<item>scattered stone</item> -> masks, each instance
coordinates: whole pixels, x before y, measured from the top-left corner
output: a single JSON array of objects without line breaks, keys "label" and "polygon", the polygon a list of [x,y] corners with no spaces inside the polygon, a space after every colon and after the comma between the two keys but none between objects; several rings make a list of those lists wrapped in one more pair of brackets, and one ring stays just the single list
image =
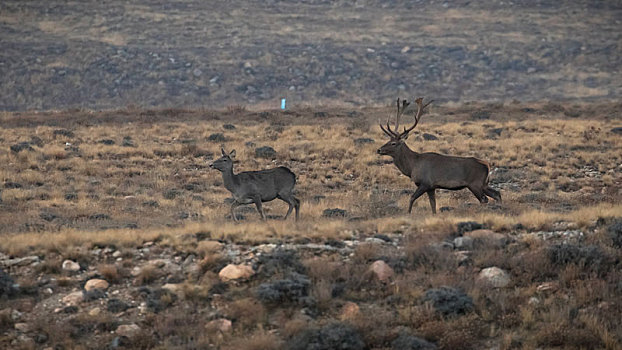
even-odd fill
[{"label": "scattered stone", "polygon": [[463,237],[456,237],[453,242],[455,248],[458,249],[465,249],[469,250],[473,248],[473,243],[474,239],[471,237],[465,236]]},{"label": "scattered stone", "polygon": [[255,157],[260,158],[272,159],[276,159],[277,155],[277,153],[272,147],[268,146],[264,146],[255,149]]},{"label": "scattered stone", "polygon": [[430,343],[425,340],[411,335],[405,334],[400,334],[391,344],[391,350],[434,350],[438,348],[434,344]]},{"label": "scattered stone", "polygon": [[105,290],[109,287],[109,283],[106,281],[102,279],[92,279],[88,281],[87,281],[84,287],[85,291],[90,291],[94,289],[98,289]]},{"label": "scattered stone", "polygon": [[225,130],[232,130],[236,129],[235,125],[231,124],[224,124],[223,127]]},{"label": "scattered stone", "polygon": [[382,282],[387,282],[395,275],[394,271],[387,263],[382,260],[377,260],[373,262],[369,270],[372,271],[378,280]]},{"label": "scattered stone", "polygon": [[226,139],[223,133],[213,133],[208,136],[207,140],[213,142],[225,142],[226,140]]},{"label": "scattered stone", "polygon": [[243,279],[247,279],[254,275],[254,269],[249,265],[242,265],[229,264],[222,269],[219,273],[219,278],[224,282],[232,280]]},{"label": "scattered stone", "polygon": [[230,333],[232,330],[232,322],[229,320],[224,318],[220,318],[211,321],[206,324],[206,329],[213,332],[218,331],[222,333]]},{"label": "scattered stone", "polygon": [[437,312],[445,316],[450,316],[469,313],[474,307],[474,305],[471,297],[470,297],[462,291],[451,287],[441,287],[427,290],[423,298],[424,302],[430,302]]},{"label": "scattered stone", "polygon": [[357,145],[361,145],[373,143],[376,142],[373,139],[369,138],[358,138],[354,140],[354,143]]},{"label": "scattered stone", "polygon": [[80,270],[80,266],[78,263],[71,260],[64,260],[62,264],[62,268],[64,271],[75,272],[79,271]]},{"label": "scattered stone", "polygon": [[467,232],[480,229],[482,229],[485,227],[481,224],[476,222],[470,221],[468,222],[461,222],[457,224],[457,232],[460,236]]},{"label": "scattered stone", "polygon": [[491,287],[496,288],[503,288],[508,286],[510,282],[510,276],[503,270],[497,267],[484,268],[486,269],[481,270],[478,276],[478,282]]},{"label": "scattered stone", "polygon": [[81,291],[77,291],[69,294],[63,297],[61,300],[62,303],[69,306],[74,306],[80,304],[84,299],[83,292]]},{"label": "scattered stone", "polygon": [[429,141],[439,140],[437,139],[439,138],[435,136],[435,135],[427,133],[424,133],[422,136],[424,140]]},{"label": "scattered stone", "polygon": [[341,311],[339,317],[339,319],[343,321],[350,320],[354,320],[358,318],[360,314],[360,309],[358,305],[356,303],[348,301],[342,306]]},{"label": "scattered stone", "polygon": [[106,145],[114,145],[115,143],[115,141],[110,139],[101,139],[103,140],[99,140],[98,143]]},{"label": "scattered stone", "polygon": [[506,236],[500,233],[497,233],[491,230],[485,229],[479,229],[471,231],[465,233],[465,237],[469,237],[473,239],[484,240],[492,243],[498,245],[503,245],[508,242]]},{"label": "scattered stone", "polygon": [[98,307],[96,307],[92,309],[88,312],[89,316],[93,316],[93,317],[97,316],[101,313],[101,309]]},{"label": "scattered stone", "polygon": [[546,282],[541,284],[536,287],[536,291],[542,293],[550,293],[554,292],[558,290],[559,286],[557,282]]},{"label": "scattered stone", "polygon": [[612,133],[622,135],[622,127],[615,127],[611,129],[611,131]]},{"label": "scattered stone", "polygon": [[125,136],[122,141],[122,142],[121,146],[126,147],[136,147],[135,143],[134,142],[130,136]]},{"label": "scattered stone", "polygon": [[89,219],[92,220],[109,220],[112,218],[108,215],[103,213],[97,213],[89,216]]},{"label": "scattered stone", "polygon": [[136,336],[140,333],[141,329],[139,326],[134,323],[130,324],[124,325],[121,325],[117,328],[115,332],[117,335],[126,337],[130,339],[134,338]]},{"label": "scattered stone", "polygon": [[6,267],[19,266],[27,266],[36,263],[38,263],[40,260],[38,256],[25,256],[27,257],[16,258],[4,260],[0,262],[0,264],[6,266]]},{"label": "scattered stone", "polygon": [[338,217],[346,217],[348,216],[348,212],[346,210],[338,208],[328,208],[323,211],[322,216],[323,217],[333,218]]},{"label": "scattered stone", "polygon": [[130,305],[118,299],[112,298],[113,299],[109,299],[107,305],[107,309],[109,312],[116,313],[122,312],[130,308]]},{"label": "scattered stone", "polygon": [[168,290],[160,288],[141,287],[139,290],[140,295],[146,300],[145,306],[155,313],[159,312],[167,308],[173,304],[177,300],[177,296],[173,293]]},{"label": "scattered stone", "polygon": [[53,131],[53,135],[56,136],[62,136],[70,138],[72,138],[75,136],[73,132],[69,130],[63,129],[58,129]]},{"label": "scattered stone", "polygon": [[31,329],[30,325],[26,323],[15,323],[14,328],[19,331],[23,333],[26,333],[30,331]]},{"label": "scattered stone", "polygon": [[21,142],[10,146],[10,150],[15,153],[18,153],[22,151],[34,151],[34,150],[28,142]]},{"label": "scattered stone", "polygon": [[5,182],[4,184],[4,188],[7,189],[18,189],[23,187],[20,183],[12,182]]}]

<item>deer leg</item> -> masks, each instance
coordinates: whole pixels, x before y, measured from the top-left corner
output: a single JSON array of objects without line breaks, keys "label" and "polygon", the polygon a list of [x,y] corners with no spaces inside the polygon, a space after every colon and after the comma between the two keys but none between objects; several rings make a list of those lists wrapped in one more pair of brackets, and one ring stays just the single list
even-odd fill
[{"label": "deer leg", "polygon": [[468,187],[470,191],[474,194],[479,201],[479,202],[483,204],[488,202],[488,199],[484,193],[482,189],[477,189],[472,187]]},{"label": "deer leg", "polygon": [[293,196],[283,197],[279,195],[276,197],[287,203],[289,206],[288,210],[283,220],[286,220],[293,210],[295,206],[294,203],[296,202],[293,200]]},{"label": "deer leg", "polygon": [[235,215],[234,209],[243,204],[236,201],[235,200],[231,205],[230,210],[231,215],[234,220],[235,221],[237,222],[238,220],[236,216]]},{"label": "deer leg", "polygon": [[411,196],[409,206],[408,213],[411,213],[413,205],[417,198],[418,198],[422,195],[427,192],[427,188],[423,186],[419,186],[416,190]]},{"label": "deer leg", "polygon": [[492,188],[487,186],[483,190],[486,195],[492,198],[501,203],[502,201],[501,197],[500,192]]},{"label": "deer leg", "polygon": [[258,211],[260,215],[262,220],[266,220],[266,218],[263,209],[261,199],[260,197],[255,197],[254,200],[257,210]]},{"label": "deer leg", "polygon": [[295,203],[294,202],[295,210],[295,220],[298,221],[299,217],[300,200],[297,198],[293,196],[292,197],[293,199]]},{"label": "deer leg", "polygon": [[427,196],[428,194],[430,204],[433,214],[436,214],[436,206],[435,193],[435,189],[430,189],[432,190],[427,191]]}]

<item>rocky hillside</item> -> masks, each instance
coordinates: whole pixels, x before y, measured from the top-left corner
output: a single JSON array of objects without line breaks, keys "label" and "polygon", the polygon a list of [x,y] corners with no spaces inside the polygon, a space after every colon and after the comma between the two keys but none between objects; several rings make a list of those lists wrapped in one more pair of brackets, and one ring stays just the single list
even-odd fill
[{"label": "rocky hillside", "polygon": [[438,101],[497,100],[610,100],[622,95],[622,47],[622,5],[615,1],[422,1],[239,1],[112,1],[102,2],[43,1],[39,2],[7,1],[0,2],[0,110],[88,108],[111,108],[129,105],[167,107],[247,105],[276,108],[282,96],[294,104],[339,103],[358,104],[388,103],[398,94],[433,96]]}]

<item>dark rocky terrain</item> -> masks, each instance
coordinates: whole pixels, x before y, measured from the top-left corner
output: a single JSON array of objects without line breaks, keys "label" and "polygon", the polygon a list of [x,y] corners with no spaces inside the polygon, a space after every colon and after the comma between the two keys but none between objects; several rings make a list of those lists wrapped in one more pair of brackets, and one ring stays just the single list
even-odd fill
[{"label": "dark rocky terrain", "polygon": [[261,108],[277,108],[280,97],[286,97],[294,104],[363,104],[386,103],[399,94],[418,94],[432,97],[439,101],[506,100],[612,100],[621,95],[622,4],[617,1],[312,1],[228,1],[208,2],[196,1],[112,1],[98,2],[66,1],[3,1],[0,6],[0,110],[88,108],[112,108],[126,106],[188,107],[241,105],[257,105]]}]

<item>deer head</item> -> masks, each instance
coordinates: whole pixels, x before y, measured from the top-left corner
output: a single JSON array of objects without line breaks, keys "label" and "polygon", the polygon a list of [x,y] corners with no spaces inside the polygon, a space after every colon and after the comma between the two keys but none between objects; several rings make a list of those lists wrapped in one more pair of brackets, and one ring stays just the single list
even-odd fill
[{"label": "deer head", "polygon": [[387,119],[386,128],[380,123],[380,127],[384,133],[390,137],[390,140],[377,150],[378,154],[383,155],[388,155],[392,156],[396,154],[399,149],[405,144],[405,140],[408,138],[409,134],[417,125],[422,115],[425,108],[434,101],[430,101],[424,105],[423,102],[423,98],[417,98],[415,101],[418,107],[415,117],[415,121],[413,125],[407,129],[405,126],[403,131],[399,133],[400,118],[410,103],[402,99],[400,107],[400,100],[398,97],[397,102],[397,107],[396,120],[394,129],[391,129],[390,124],[390,117]]},{"label": "deer head", "polygon": [[224,148],[221,147],[221,151],[222,155],[220,158],[209,164],[210,167],[218,170],[222,172],[227,171],[233,168],[233,160],[232,160],[235,156],[237,151],[233,150],[227,154],[224,149]]}]

